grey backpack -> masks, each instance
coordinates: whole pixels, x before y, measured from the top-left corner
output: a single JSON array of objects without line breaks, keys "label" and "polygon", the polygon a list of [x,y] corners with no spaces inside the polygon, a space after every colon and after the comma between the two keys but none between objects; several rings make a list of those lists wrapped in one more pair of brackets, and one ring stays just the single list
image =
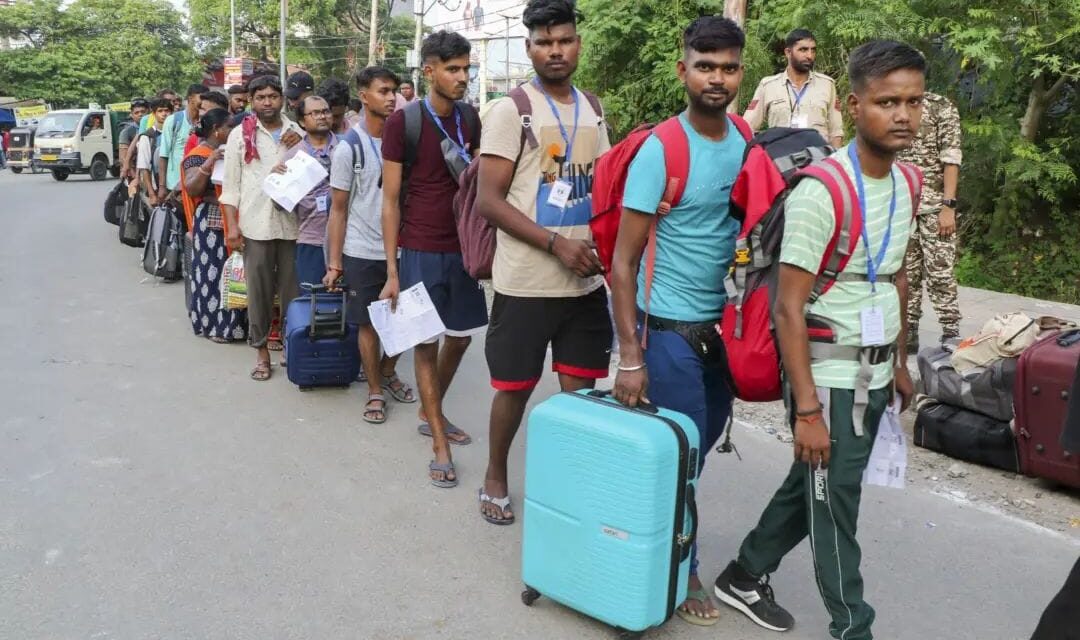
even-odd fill
[{"label": "grey backpack", "polygon": [[178,209],[175,204],[168,202],[154,208],[150,218],[143,256],[143,269],[152,276],[159,277],[166,281],[174,281],[182,278],[183,239],[183,227]]}]

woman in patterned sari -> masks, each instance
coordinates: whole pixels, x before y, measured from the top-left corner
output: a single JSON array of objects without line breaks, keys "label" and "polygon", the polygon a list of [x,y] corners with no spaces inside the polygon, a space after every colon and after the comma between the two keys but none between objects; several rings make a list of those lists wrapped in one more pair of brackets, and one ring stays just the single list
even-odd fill
[{"label": "woman in patterned sari", "polygon": [[182,165],[183,196],[194,213],[192,224],[194,248],[191,279],[192,307],[190,317],[195,335],[206,337],[217,343],[245,340],[247,331],[247,310],[226,310],[220,301],[220,282],[224,265],[229,252],[225,244],[225,221],[218,204],[221,188],[211,181],[215,164],[222,161],[225,143],[231,129],[231,117],[225,109],[217,108],[206,113],[201,119],[196,132],[201,142],[187,154]]}]

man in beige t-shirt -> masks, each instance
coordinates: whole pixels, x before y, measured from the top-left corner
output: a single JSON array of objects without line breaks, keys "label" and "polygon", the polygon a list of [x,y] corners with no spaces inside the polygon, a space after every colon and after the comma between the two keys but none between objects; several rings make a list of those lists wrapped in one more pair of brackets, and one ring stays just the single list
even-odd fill
[{"label": "man in beige t-shirt", "polygon": [[523,22],[530,32],[525,45],[537,75],[534,81],[515,90],[528,99],[532,140],[523,135],[522,117],[513,98],[504,98],[490,108],[483,121],[476,209],[498,229],[493,274],[495,295],[486,342],[486,354],[495,395],[491,409],[489,466],[480,496],[481,515],[492,524],[510,524],[515,517],[508,498],[507,457],[528,400],[540,378],[549,345],[561,388],[566,392],[594,387],[596,379],[607,377],[613,336],[599,259],[594,250],[589,226],[593,172],[597,157],[610,147],[601,109],[592,107],[595,100],[572,86],[581,44],[572,3],[539,3],[533,0],[524,9]]}]

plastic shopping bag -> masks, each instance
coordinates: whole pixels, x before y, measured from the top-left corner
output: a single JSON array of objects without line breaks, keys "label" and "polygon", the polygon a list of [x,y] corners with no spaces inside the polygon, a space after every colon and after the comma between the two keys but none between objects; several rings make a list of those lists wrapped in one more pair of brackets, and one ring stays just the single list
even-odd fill
[{"label": "plastic shopping bag", "polygon": [[238,251],[233,251],[226,260],[220,282],[221,289],[220,294],[221,301],[225,309],[232,310],[245,309],[247,305],[246,284],[243,254]]}]

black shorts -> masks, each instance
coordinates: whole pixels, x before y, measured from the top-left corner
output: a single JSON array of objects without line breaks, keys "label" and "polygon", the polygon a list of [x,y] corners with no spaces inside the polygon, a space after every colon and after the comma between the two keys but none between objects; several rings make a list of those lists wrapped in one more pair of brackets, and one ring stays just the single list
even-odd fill
[{"label": "black shorts", "polygon": [[387,281],[387,264],[385,260],[370,260],[343,255],[344,281],[349,290],[346,311],[347,322],[356,324],[360,326],[367,326],[371,324],[368,307],[371,303],[377,301]]},{"label": "black shorts", "polygon": [[533,389],[540,379],[548,345],[552,348],[553,371],[585,379],[607,378],[609,369],[613,331],[608,309],[606,291],[602,287],[585,296],[569,298],[528,298],[495,294],[487,336],[485,350],[493,387],[498,390],[515,391]]}]

